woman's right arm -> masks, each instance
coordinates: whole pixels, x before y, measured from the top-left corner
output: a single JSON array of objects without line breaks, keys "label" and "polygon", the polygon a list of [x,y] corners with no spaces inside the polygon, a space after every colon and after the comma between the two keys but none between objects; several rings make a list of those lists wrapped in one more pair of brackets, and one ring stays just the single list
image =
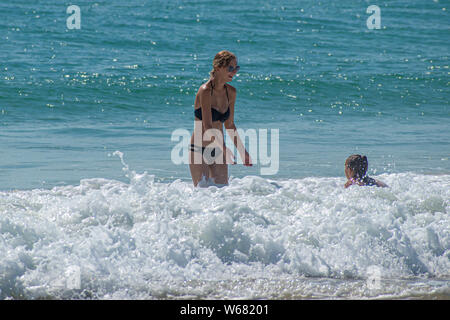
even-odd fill
[{"label": "woman's right arm", "polygon": [[202,116],[202,125],[203,133],[212,128],[212,121],[211,100],[211,88],[209,88],[207,84],[201,86],[199,90],[199,98],[201,108]]}]

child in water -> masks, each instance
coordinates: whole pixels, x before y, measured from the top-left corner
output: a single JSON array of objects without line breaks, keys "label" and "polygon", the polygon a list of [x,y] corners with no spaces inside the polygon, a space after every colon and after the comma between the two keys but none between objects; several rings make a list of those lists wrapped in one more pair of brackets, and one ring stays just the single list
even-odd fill
[{"label": "child in water", "polygon": [[362,186],[368,186],[389,187],[384,183],[369,177],[367,174],[368,165],[368,161],[366,156],[356,155],[351,155],[346,159],[345,164],[345,173],[348,180],[345,185],[345,189],[354,184]]}]

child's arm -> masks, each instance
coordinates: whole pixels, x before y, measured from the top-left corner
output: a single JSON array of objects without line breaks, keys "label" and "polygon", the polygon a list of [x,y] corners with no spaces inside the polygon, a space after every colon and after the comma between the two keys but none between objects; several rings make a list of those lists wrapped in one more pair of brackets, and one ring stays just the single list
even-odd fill
[{"label": "child's arm", "polygon": [[378,180],[376,180],[376,183],[378,187],[384,187],[382,188],[387,187],[388,187],[388,185]]}]

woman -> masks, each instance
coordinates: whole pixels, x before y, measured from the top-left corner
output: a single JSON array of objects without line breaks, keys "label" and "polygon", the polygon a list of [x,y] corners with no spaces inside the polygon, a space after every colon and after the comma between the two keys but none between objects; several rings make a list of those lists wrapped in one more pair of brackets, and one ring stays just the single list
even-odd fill
[{"label": "woman", "polygon": [[223,133],[223,125],[231,138],[246,166],[251,166],[252,162],[250,157],[237,133],[234,121],[236,94],[236,89],[227,83],[231,81],[240,68],[237,64],[237,60],[234,54],[225,50],[216,54],[213,63],[213,68],[210,73],[210,79],[205,83],[201,85],[196,95],[194,107],[195,120],[194,123],[194,131],[191,138],[190,157],[190,170],[194,186],[206,186],[211,182],[217,185],[228,185],[228,164],[235,164],[233,153],[225,146],[225,141]]},{"label": "woman", "polygon": [[368,161],[366,156],[362,156],[358,154],[356,154],[348,157],[345,162],[345,174],[348,179],[344,187],[347,188],[352,185],[369,186],[387,187],[388,186],[384,183],[375,179],[371,178],[367,175],[368,165]]}]

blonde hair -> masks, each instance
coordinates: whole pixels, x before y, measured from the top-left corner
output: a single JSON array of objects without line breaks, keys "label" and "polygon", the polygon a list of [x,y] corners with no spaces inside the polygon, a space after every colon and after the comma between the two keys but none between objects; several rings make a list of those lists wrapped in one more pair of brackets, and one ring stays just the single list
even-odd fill
[{"label": "blonde hair", "polygon": [[236,60],[236,56],[231,52],[226,50],[222,50],[216,54],[213,60],[213,68],[210,72],[210,79],[214,78],[214,72],[216,68],[225,67],[223,66],[228,66],[232,60]]}]

